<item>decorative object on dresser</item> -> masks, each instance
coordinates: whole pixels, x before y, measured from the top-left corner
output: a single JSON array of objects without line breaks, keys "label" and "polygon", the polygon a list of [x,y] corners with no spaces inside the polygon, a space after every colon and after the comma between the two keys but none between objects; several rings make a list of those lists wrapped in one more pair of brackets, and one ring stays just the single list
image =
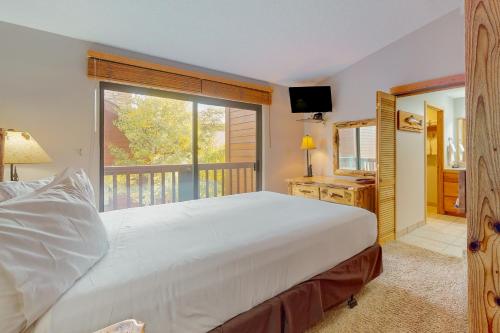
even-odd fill
[{"label": "decorative object on dresser", "polygon": [[339,175],[348,176],[375,177],[376,173],[376,119],[366,119],[362,120],[339,122],[333,124],[333,160],[334,174]]},{"label": "decorative object on dresser", "polygon": [[354,181],[334,177],[318,176],[312,177],[300,177],[287,179],[288,187],[288,193],[292,195],[347,205],[363,208],[373,212],[375,211],[375,184],[364,184]]},{"label": "decorative object on dresser", "polygon": [[310,160],[309,151],[311,149],[315,149],[316,147],[312,138],[310,135],[305,135],[302,140],[301,147],[302,150],[306,150],[306,154],[307,160],[306,158],[307,176],[305,177],[312,177],[312,164],[310,164]]},{"label": "decorative object on dresser", "polygon": [[10,180],[15,181],[19,180],[15,164],[39,164],[52,162],[49,156],[32,136],[27,132],[1,129],[0,140],[1,140],[0,147],[0,160],[2,167],[0,170],[0,181],[3,181],[3,164],[10,164]]},{"label": "decorative object on dresser", "polygon": [[423,116],[404,111],[398,109],[398,130],[403,131],[415,132],[420,133],[423,131],[424,122],[423,120]]}]

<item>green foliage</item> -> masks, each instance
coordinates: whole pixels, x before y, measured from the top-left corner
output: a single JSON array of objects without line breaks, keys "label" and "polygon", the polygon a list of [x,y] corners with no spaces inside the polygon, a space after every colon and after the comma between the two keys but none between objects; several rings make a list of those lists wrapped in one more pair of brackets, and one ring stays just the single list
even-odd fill
[{"label": "green foliage", "polygon": [[[192,102],[140,95],[126,94],[128,101],[123,104],[123,95],[121,106],[117,109],[118,117],[114,122],[114,126],[122,132],[129,141],[129,149],[127,150],[108,143],[108,149],[114,160],[114,165],[147,165],[170,164],[192,164]],[[199,126],[198,146],[199,144],[198,156],[200,163],[211,163],[224,162],[225,153],[224,142],[218,139],[224,131],[225,108],[215,107],[209,107],[200,111],[198,120]]]},{"label": "green foliage", "polygon": [[[143,95],[106,91],[105,96],[107,101],[118,106],[115,110],[118,116],[112,123],[128,140],[128,148],[109,142],[105,142],[108,151],[113,158],[113,165],[161,165],[192,164],[192,128],[193,106],[192,102]],[[225,120],[225,108],[200,105],[198,115],[198,163],[220,163],[225,161],[225,146],[224,142]],[[153,192],[157,203],[161,196],[161,173],[153,174],[155,187],[150,189],[151,174],[144,174],[142,182],[143,190],[142,205],[150,205],[150,193]],[[172,174],[168,173],[165,176],[166,189],[165,194],[167,202],[179,200],[179,173],[174,180]],[[130,198],[133,206],[139,205],[139,175],[130,175]],[[105,206],[109,208],[113,197],[113,184],[111,176],[106,176],[104,180]],[[120,174],[117,178],[117,195],[119,201],[127,196],[126,177]],[[200,192],[204,191],[205,182],[204,176],[200,173]]]}]

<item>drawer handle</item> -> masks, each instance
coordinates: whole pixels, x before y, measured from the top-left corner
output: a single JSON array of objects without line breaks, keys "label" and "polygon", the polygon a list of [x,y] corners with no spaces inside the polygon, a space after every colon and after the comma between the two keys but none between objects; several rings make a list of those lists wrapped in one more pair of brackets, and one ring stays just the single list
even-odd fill
[{"label": "drawer handle", "polygon": [[306,193],[304,194],[308,193],[312,193],[312,191],[310,190],[298,190],[302,193]]},{"label": "drawer handle", "polygon": [[332,198],[336,197],[337,198],[344,198],[344,196],[336,193],[333,193],[333,192],[328,195]]}]

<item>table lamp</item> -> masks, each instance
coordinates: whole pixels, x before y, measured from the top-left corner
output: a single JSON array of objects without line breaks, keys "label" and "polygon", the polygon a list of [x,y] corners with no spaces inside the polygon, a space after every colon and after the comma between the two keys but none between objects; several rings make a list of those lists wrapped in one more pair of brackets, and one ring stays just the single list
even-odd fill
[{"label": "table lamp", "polygon": [[307,176],[305,177],[312,177],[312,165],[310,164],[309,151],[311,149],[315,149],[316,147],[312,138],[310,135],[305,135],[302,139],[301,148],[302,150],[306,150],[307,162]]},{"label": "table lamp", "polygon": [[10,164],[10,169],[11,181],[15,181],[19,180],[15,164],[38,164],[51,162],[51,159],[48,155],[33,137],[29,133],[20,131],[10,130],[5,130],[5,137],[3,153],[3,164]]}]

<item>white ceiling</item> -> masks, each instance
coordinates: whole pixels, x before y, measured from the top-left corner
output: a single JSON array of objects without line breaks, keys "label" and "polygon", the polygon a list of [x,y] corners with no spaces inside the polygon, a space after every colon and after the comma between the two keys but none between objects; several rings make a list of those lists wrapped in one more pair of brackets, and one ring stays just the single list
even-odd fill
[{"label": "white ceiling", "polygon": [[462,0],[234,0],[152,0],[146,1],[126,0],[0,0],[0,21],[12,23],[85,40],[109,45],[181,62],[280,84],[288,84],[325,78],[345,68],[400,38],[461,6]]}]

